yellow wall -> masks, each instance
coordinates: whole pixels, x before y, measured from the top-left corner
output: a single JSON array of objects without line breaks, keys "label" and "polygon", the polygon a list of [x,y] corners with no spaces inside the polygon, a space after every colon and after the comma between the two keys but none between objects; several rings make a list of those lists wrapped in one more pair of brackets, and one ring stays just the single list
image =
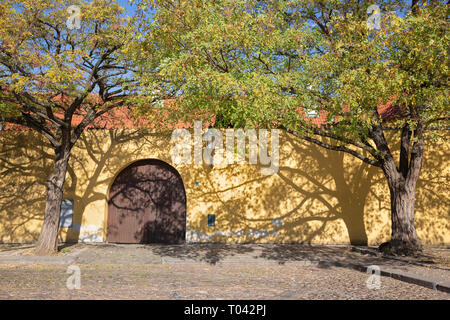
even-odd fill
[{"label": "yellow wall", "polygon": [[[259,165],[219,165],[213,168],[208,165],[176,165],[172,163],[170,151],[173,145],[168,134],[164,136],[141,132],[114,130],[88,130],[74,148],[67,177],[64,198],[74,200],[74,228],[60,230],[60,241],[103,241],[106,237],[108,190],[118,173],[132,162],[142,159],[155,158],[169,163],[179,171],[186,189],[188,222],[187,234],[189,242],[205,241],[230,242],[296,242],[333,244],[344,243],[359,243],[378,244],[390,238],[389,192],[380,169],[366,165],[349,155],[325,150],[305,142],[299,141],[284,132],[280,132],[280,167],[277,174],[270,176],[261,175]],[[42,138],[32,132],[9,132],[0,132],[0,242],[32,242],[38,237],[45,207],[45,180],[52,167],[52,154]],[[450,244],[449,142],[441,142],[428,147],[417,190],[416,209],[416,224],[419,236],[425,244]],[[216,214],[216,227],[208,227],[207,214]],[[281,219],[282,226],[275,226],[272,219]]]}]

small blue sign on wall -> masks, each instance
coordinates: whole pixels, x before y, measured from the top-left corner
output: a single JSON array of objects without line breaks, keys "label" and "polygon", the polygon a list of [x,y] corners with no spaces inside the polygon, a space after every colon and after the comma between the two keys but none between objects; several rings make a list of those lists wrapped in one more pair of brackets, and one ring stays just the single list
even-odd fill
[{"label": "small blue sign on wall", "polygon": [[209,214],[208,217],[208,226],[215,226],[215,215],[213,214]]},{"label": "small blue sign on wall", "polygon": [[60,224],[59,226],[64,228],[68,228],[72,226],[73,216],[73,208],[74,204],[73,200],[63,200],[61,206]]}]

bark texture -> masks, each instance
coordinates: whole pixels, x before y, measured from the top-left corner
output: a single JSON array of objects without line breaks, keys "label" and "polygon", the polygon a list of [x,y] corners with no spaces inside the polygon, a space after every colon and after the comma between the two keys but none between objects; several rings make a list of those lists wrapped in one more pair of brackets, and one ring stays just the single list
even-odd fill
[{"label": "bark texture", "polygon": [[[391,202],[391,240],[388,242],[381,245],[380,250],[387,254],[396,255],[414,255],[420,253],[422,249],[422,245],[420,240],[417,235],[414,220],[415,208],[415,188],[410,188],[402,177],[396,172],[386,169],[385,174],[387,178],[390,192]],[[415,177],[416,182],[418,177]]]},{"label": "bark texture", "polygon": [[[424,137],[423,133],[424,129],[423,121],[419,120],[413,132],[407,122],[403,127],[400,145],[400,154],[399,167],[397,168],[394,160],[390,153],[384,156],[382,168],[387,180],[390,192],[391,200],[391,220],[392,226],[391,241],[381,244],[379,249],[386,254],[397,255],[419,255],[422,251],[422,244],[417,234],[415,226],[415,202],[416,186],[421,170],[424,151]],[[410,149],[412,135],[415,138]]]},{"label": "bark texture", "polygon": [[57,245],[60,216],[61,205],[63,198],[63,191],[67,169],[69,156],[69,152],[65,153],[57,154],[54,169],[47,179],[46,188],[46,204],[44,220],[38,241],[34,252],[38,255],[51,255],[57,251]]}]

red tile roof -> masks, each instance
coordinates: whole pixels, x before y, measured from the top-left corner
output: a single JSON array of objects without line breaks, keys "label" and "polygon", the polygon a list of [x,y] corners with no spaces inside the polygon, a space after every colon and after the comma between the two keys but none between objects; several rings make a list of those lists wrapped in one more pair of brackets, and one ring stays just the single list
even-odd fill
[{"label": "red tile roof", "polygon": [[[129,107],[125,106],[115,108],[99,117],[86,128],[89,129],[129,129],[154,128],[155,126],[147,120],[142,117],[133,115],[133,110]],[[389,101],[388,103],[378,106],[378,111],[384,121],[390,120],[400,113],[400,108]],[[324,110],[320,110],[317,116],[311,117],[307,117],[304,107],[298,109],[303,115],[304,119],[319,126],[329,123],[327,119],[328,112]],[[192,128],[194,117],[190,116],[191,120],[187,122],[180,120],[173,122],[168,120],[160,119],[160,121],[164,121],[167,123],[160,123],[166,128],[170,130],[178,128]],[[3,128],[3,130],[28,130],[28,128],[16,124],[6,123]],[[83,114],[75,114],[72,119],[72,125],[77,126],[83,119]],[[203,121],[204,126],[207,126],[215,121],[215,117],[211,116],[209,121]],[[167,106],[173,105],[174,99],[168,99],[163,102]],[[207,118],[204,113],[202,118],[208,119]],[[63,117],[61,115],[55,114],[55,116]]]},{"label": "red tile roof", "polygon": [[[131,107],[126,106],[114,108],[94,120],[86,129],[132,129],[153,128],[156,126],[143,117],[135,116]],[[182,120],[173,121],[161,114],[159,120],[161,125],[170,130],[178,128],[193,128],[193,124],[194,117],[190,116],[189,118],[193,119],[192,121],[187,122]],[[10,123],[5,123],[3,130],[7,131],[20,130],[32,130],[29,128],[21,125]],[[72,126],[74,127],[80,124],[84,117],[84,114],[74,114],[72,118]],[[204,114],[202,118],[205,118],[203,125],[207,126],[212,122],[214,122],[214,116],[210,117]],[[167,99],[163,102],[167,107],[173,104],[174,99]],[[55,117],[63,118],[63,114],[59,113],[55,113]],[[59,102],[63,102],[63,99],[58,98]]]}]

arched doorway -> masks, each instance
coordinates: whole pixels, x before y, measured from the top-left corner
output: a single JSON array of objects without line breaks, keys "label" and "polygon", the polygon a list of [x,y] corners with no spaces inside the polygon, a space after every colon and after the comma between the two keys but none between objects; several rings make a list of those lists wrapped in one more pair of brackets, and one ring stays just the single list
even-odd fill
[{"label": "arched doorway", "polygon": [[186,228],[186,198],[184,186],[180,175],[171,165],[158,160],[150,159],[135,162],[120,172],[111,186],[108,204],[107,242],[119,243],[166,243],[171,244],[184,243]]}]

